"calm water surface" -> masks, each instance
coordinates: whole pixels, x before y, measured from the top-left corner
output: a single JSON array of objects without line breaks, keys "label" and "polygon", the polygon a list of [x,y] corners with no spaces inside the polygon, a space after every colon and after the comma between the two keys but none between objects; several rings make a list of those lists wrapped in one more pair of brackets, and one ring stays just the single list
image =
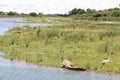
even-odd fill
[{"label": "calm water surface", "polygon": [[[92,72],[84,72],[76,71],[78,72],[72,71],[71,71],[59,68],[49,67],[45,67],[39,66],[24,62],[25,61],[11,61],[8,59],[4,59],[2,56],[5,54],[1,52],[0,53],[0,80],[120,80],[120,75],[108,75]],[[6,31],[16,26],[20,26],[20,27],[24,25],[26,25],[26,23],[21,23],[23,22],[23,18],[0,18],[0,34],[2,34]],[[48,27],[48,24],[28,24],[31,26],[41,26],[39,25],[45,26],[47,25]]]},{"label": "calm water surface", "polygon": [[105,25],[109,24],[107,25],[120,25],[120,22],[116,22],[108,21],[103,21],[101,22],[97,22],[97,24],[101,24]]},{"label": "calm water surface", "polygon": [[120,80],[120,75],[108,75],[92,72],[84,72],[76,71],[78,72],[72,71],[71,71],[59,68],[49,67],[45,67],[39,66],[24,62],[25,61],[11,61],[8,59],[4,59],[2,56],[3,54],[4,53],[0,52],[1,56],[0,57],[0,80]]},{"label": "calm water surface", "polygon": [[45,26],[43,27],[48,26],[52,26],[54,24],[44,24],[30,23],[25,23],[25,19],[23,18],[0,18],[0,35],[3,34],[4,34],[4,32],[9,30],[10,29],[14,27],[21,27],[27,25],[32,27],[41,26]]}]

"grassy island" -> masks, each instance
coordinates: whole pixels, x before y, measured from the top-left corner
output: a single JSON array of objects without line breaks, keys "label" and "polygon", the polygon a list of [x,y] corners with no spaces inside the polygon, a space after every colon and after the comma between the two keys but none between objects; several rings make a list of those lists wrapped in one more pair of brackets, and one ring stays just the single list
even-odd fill
[{"label": "grassy island", "polygon": [[[22,28],[16,27],[6,32],[5,35],[1,35],[0,38],[0,50],[4,52],[6,52],[5,53],[4,57],[7,58],[19,60],[24,60],[28,62],[33,63],[40,65],[51,66],[60,67],[60,63],[64,60],[62,59],[67,59],[71,60],[74,64],[75,66],[80,67],[86,68],[90,70],[106,73],[120,73],[120,24],[100,24],[101,21],[86,20],[76,19],[69,17],[47,17],[41,18],[28,18],[27,21],[30,22],[42,23],[53,24],[61,24],[59,25],[44,27],[35,27],[23,26]],[[106,58],[110,58],[111,59],[111,63],[109,64],[103,65],[102,66],[101,61]]]}]

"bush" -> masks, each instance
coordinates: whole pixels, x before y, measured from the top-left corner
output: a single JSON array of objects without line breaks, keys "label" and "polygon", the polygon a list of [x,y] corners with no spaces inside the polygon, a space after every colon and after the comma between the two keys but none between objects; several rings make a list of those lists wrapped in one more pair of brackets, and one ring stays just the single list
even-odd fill
[{"label": "bush", "polygon": [[16,12],[11,12],[11,10],[8,14],[10,16],[14,16],[19,14]]},{"label": "bush", "polygon": [[33,17],[39,16],[36,14],[38,13],[33,12],[32,11],[29,15]]},{"label": "bush", "polygon": [[119,11],[115,11],[110,15],[113,17],[119,17],[120,16],[120,12]]}]

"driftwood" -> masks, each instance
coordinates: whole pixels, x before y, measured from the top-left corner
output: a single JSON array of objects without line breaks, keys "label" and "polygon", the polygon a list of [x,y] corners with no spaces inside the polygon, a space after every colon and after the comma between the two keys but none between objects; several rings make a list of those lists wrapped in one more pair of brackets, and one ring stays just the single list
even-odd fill
[{"label": "driftwood", "polygon": [[70,70],[79,71],[86,71],[88,69],[83,68],[73,67],[73,63],[70,61],[66,59],[65,59],[62,64],[62,68]]},{"label": "driftwood", "polygon": [[67,68],[63,68],[65,69],[77,71],[86,71],[88,69],[82,68],[74,67],[71,67]]}]

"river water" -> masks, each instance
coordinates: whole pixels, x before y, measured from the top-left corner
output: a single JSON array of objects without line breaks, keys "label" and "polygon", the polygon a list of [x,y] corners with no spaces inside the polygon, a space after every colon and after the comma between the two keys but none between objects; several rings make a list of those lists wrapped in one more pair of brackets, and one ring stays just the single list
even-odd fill
[{"label": "river water", "polygon": [[[110,75],[102,74],[94,72],[90,72],[84,71],[86,72],[75,71],[71,71],[64,69],[60,68],[50,67],[39,66],[24,62],[25,61],[12,61],[8,59],[3,58],[4,53],[0,52],[0,80],[120,80],[120,75]],[[20,28],[22,24],[21,23],[24,20],[21,18],[1,18],[0,21],[0,34],[4,34],[2,33],[4,32],[10,28],[17,26],[15,25],[17,24],[18,27],[19,25],[20,24]],[[20,22],[20,23],[13,23],[15,22]],[[34,25],[36,26],[39,24]],[[40,24],[39,25],[40,27]]]},{"label": "river water", "polygon": [[[92,72],[88,72],[84,71],[86,72],[75,71],[71,71],[59,68],[51,67],[47,67],[34,65],[29,63],[27,63],[23,61],[19,61],[15,60],[16,61],[10,61],[9,59],[5,59],[1,56],[0,57],[0,80],[120,80],[120,76],[118,75],[111,75],[113,76],[98,73]],[[1,55],[3,55],[3,54],[4,53],[0,52]]]},{"label": "river water", "polygon": [[4,32],[9,30],[10,29],[14,27],[18,27],[27,26],[25,25],[33,27],[39,26],[41,26],[48,27],[46,26],[51,26],[54,24],[46,24],[32,23],[26,23],[24,18],[0,18],[0,35],[4,34]]}]

